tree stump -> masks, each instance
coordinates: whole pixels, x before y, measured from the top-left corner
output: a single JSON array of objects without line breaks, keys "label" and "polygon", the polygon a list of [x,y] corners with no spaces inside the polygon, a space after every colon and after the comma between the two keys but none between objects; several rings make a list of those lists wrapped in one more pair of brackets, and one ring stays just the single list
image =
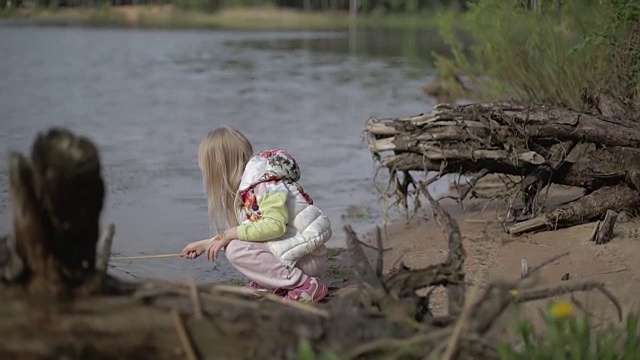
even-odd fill
[{"label": "tree stump", "polygon": [[607,210],[605,217],[603,221],[598,221],[595,227],[590,240],[595,242],[597,245],[606,244],[613,238],[614,234],[614,228],[618,217],[618,213],[612,210]]},{"label": "tree stump", "polygon": [[39,134],[32,147],[30,159],[14,152],[9,155],[9,170],[13,234],[3,243],[7,259],[2,263],[5,280],[22,283],[29,292],[55,295],[68,294],[70,289],[97,290],[95,279],[96,244],[99,236],[99,223],[105,192],[98,152],[92,142],[83,137],[78,137],[64,129],[53,129],[44,134]]}]

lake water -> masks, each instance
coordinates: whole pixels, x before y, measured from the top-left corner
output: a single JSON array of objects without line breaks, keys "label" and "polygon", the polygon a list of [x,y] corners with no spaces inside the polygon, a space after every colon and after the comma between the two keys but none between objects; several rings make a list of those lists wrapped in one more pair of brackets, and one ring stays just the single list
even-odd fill
[{"label": "lake water", "polygon": [[[179,252],[187,242],[209,237],[206,203],[196,156],[199,140],[214,128],[228,123],[246,133],[256,149],[287,148],[301,164],[303,186],[332,219],[335,235],[330,246],[343,246],[343,225],[349,223],[362,233],[381,221],[381,205],[372,181],[376,166],[361,134],[367,118],[407,116],[431,110],[434,103],[420,89],[434,76],[429,57],[433,41],[429,34],[359,31],[355,37],[345,32],[258,32],[133,30],[0,26],[0,152],[5,156],[11,150],[27,152],[37,132],[60,125],[94,140],[100,150],[108,192],[102,222],[117,224],[113,251],[124,256]],[[179,279],[193,276],[199,283],[238,275],[224,259],[213,265],[201,258],[196,260],[173,259],[113,261],[112,274],[125,277]],[[6,162],[0,163],[0,233],[9,232]]]}]

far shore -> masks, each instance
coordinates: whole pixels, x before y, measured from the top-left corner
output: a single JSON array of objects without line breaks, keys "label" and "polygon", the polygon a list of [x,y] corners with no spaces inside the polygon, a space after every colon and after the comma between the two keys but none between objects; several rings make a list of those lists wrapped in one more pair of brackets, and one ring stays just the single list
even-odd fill
[{"label": "far shore", "polygon": [[354,23],[347,12],[309,12],[287,9],[279,9],[270,7],[230,8],[210,13],[186,11],[177,9],[172,5],[163,5],[159,6],[128,6],[93,8],[35,9],[22,9],[0,10],[0,25],[5,24],[12,25],[75,26],[135,28],[182,29],[269,30],[322,30],[333,31],[346,30],[355,25],[360,28],[396,29],[400,30],[417,29],[435,29],[435,14],[395,15],[358,15]]}]

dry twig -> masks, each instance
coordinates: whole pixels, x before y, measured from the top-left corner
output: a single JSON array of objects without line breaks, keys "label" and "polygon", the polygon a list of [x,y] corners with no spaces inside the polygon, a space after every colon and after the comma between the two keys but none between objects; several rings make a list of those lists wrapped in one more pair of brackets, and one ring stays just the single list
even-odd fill
[{"label": "dry twig", "polygon": [[182,319],[178,311],[174,310],[172,313],[173,322],[184,351],[188,360],[198,360],[198,357],[194,348],[191,342],[189,335]]}]

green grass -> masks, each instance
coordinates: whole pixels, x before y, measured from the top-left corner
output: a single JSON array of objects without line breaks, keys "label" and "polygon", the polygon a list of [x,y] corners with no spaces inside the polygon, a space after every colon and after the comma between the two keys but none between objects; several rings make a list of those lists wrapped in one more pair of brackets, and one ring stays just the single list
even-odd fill
[{"label": "green grass", "polygon": [[531,323],[527,321],[518,324],[516,331],[518,335],[520,344],[516,346],[509,344],[503,344],[498,348],[501,360],[545,360],[549,359],[560,360],[623,360],[640,359],[640,335],[638,327],[638,315],[634,313],[628,315],[623,328],[596,328],[588,315],[573,315],[573,304],[560,302],[550,304],[545,316],[545,328],[542,333],[536,333]]},{"label": "green grass", "polygon": [[[465,15],[442,13],[438,21],[441,34],[449,45],[453,56],[447,58],[440,56],[436,64],[439,72],[446,79],[459,72],[470,75],[479,92],[475,96],[480,100],[491,100],[511,97],[528,101],[563,104],[578,109],[582,106],[580,95],[582,88],[605,89],[624,98],[633,98],[640,85],[640,48],[629,51],[623,45],[631,39],[633,26],[640,18],[640,4],[621,0],[602,1],[578,0],[569,0],[561,2],[541,2],[545,7],[537,11],[524,8],[520,0],[479,0]],[[466,48],[460,40],[461,32],[470,38],[472,46]],[[635,35],[635,41],[640,41],[640,33]]]}]

